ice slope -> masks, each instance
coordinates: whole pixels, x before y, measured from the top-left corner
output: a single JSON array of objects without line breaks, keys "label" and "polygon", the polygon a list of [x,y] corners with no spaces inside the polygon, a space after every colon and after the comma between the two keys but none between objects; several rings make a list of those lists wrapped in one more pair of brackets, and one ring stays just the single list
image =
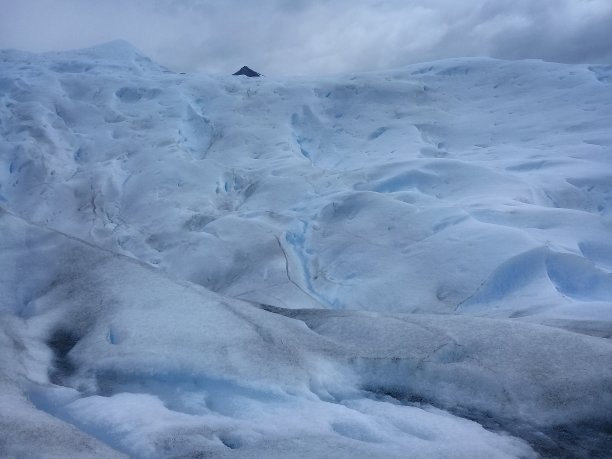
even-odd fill
[{"label": "ice slope", "polygon": [[[606,68],[552,64],[535,61],[507,62],[488,59],[453,60],[379,73],[311,79],[257,79],[179,75],[162,69],[125,44],[116,43],[74,53],[31,55],[8,51],[2,53],[2,185],[0,197],[8,208],[35,221],[158,266],[167,272],[231,296],[290,308],[309,306],[387,311],[463,312],[535,315],[599,321],[612,294],[610,216],[612,93]],[[573,281],[577,271],[585,273],[581,281]]]},{"label": "ice slope", "polygon": [[[30,370],[3,368],[12,395],[4,405],[6,456],[22,449],[27,424],[54,433],[68,428],[33,410],[26,400],[131,457],[197,457],[197,452],[230,457],[354,457],[357,450],[362,457],[535,457],[534,451],[521,440],[487,431],[477,424],[432,407],[436,406],[479,421],[522,437],[542,451],[604,451],[606,425],[610,424],[612,344],[607,340],[517,321],[423,314],[388,315],[352,311],[292,310],[254,305],[215,294],[203,288],[168,276],[138,261],[105,251],[5,214],[0,219],[3,237],[2,282],[6,340],[12,339],[14,351],[4,354],[9,361],[25,361]],[[69,451],[72,442],[83,442],[75,431],[54,440]],[[32,449],[45,448],[46,436],[25,438]],[[24,309],[16,300],[24,289],[35,295]],[[28,278],[12,279],[10,266],[17,266],[16,275],[27,272]],[[11,423],[15,412],[24,420],[16,429]],[[77,458],[83,451],[70,452]]]},{"label": "ice slope", "polygon": [[155,64],[126,43],[116,42],[80,51],[39,54],[0,50],[0,169],[1,241],[2,385],[0,455],[111,456],[112,450],[134,457],[353,457],[458,457],[604,456],[611,449],[612,401],[612,123],[612,70],[606,67],[481,59],[454,59],[381,72],[316,78],[264,79],[176,74]]},{"label": "ice slope", "polygon": [[[125,44],[117,43],[73,53],[32,55],[11,51],[2,52],[2,183],[0,198],[8,208],[35,221],[156,265],[168,272],[230,296],[286,307],[348,308],[387,311],[463,312],[551,316],[584,320],[601,320],[612,293],[610,223],[612,91],[604,67],[570,66],[533,61],[509,62],[487,59],[451,60],[380,73],[280,80],[178,75],[157,66]],[[586,272],[585,279],[574,283],[575,271]]]}]

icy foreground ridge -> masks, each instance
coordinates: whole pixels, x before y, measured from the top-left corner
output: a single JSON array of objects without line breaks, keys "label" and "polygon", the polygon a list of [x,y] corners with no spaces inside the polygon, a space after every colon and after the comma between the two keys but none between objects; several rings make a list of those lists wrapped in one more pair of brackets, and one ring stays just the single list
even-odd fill
[{"label": "icy foreground ridge", "polygon": [[117,42],[81,51],[39,54],[0,50],[0,457],[185,457],[483,458],[608,457],[612,442],[612,67],[456,58],[392,71],[319,78],[261,79],[176,74],[153,63],[126,43]]}]

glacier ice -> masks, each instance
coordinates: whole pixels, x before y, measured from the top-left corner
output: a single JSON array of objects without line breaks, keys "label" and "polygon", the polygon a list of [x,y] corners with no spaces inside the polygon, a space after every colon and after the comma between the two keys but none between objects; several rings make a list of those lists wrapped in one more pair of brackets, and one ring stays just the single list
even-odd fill
[{"label": "glacier ice", "polygon": [[356,457],[524,457],[551,456],[606,457],[612,422],[612,170],[612,88],[605,67],[486,59],[452,59],[379,72],[311,78],[248,78],[177,74],[154,63],[123,41],[83,50],[38,54],[0,50],[0,330],[1,350],[0,455],[10,457]]}]

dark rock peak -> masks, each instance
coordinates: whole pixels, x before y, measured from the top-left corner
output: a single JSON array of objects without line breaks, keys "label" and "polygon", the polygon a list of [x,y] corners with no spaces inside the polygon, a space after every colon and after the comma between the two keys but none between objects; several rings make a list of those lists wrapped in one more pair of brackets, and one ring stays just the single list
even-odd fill
[{"label": "dark rock peak", "polygon": [[234,75],[244,75],[248,77],[259,77],[262,75],[246,66],[243,66],[242,68],[233,74]]}]

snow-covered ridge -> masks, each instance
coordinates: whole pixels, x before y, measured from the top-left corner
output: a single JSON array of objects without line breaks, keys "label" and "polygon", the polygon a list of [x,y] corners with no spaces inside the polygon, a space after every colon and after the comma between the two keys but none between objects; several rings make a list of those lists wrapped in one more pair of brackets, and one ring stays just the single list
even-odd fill
[{"label": "snow-covered ridge", "polygon": [[0,443],[0,456],[32,452],[32,427],[39,430],[51,457],[111,456],[107,447],[134,457],[263,456],[366,457],[528,457],[535,454],[593,456],[609,450],[612,374],[612,75],[610,67],[483,59],[452,59],[383,72],[315,78],[266,79],[176,74],[150,61],[124,41],[84,50],[39,54],[0,50],[0,194],[2,238],[0,256],[0,337],[5,343],[0,421],[12,433]]}]

